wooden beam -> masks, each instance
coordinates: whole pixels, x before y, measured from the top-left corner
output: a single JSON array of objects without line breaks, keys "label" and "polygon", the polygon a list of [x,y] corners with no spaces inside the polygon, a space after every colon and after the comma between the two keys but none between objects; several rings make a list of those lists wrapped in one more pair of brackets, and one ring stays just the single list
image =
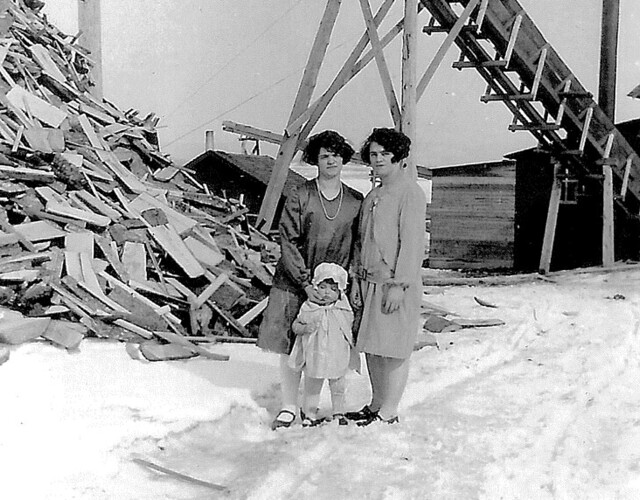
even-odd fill
[{"label": "wooden beam", "polygon": [[471,0],[451,29],[432,60],[427,69],[421,78],[417,86],[417,100],[419,101],[449,49],[453,44],[475,8],[478,4],[480,0]]},{"label": "wooden beam", "polygon": [[[316,37],[313,44],[287,125],[293,122],[308,107],[317,82],[318,74],[324,58],[341,4],[341,0],[328,0]],[[306,139],[298,132],[287,138],[280,147],[272,173],[258,216],[257,225],[270,227],[287,177],[289,166],[297,150],[298,141]]]},{"label": "wooden beam", "polygon": [[[603,221],[602,244],[602,260],[603,266],[608,267],[612,266],[615,260],[614,251],[614,217],[613,202],[614,198],[613,193],[613,175],[611,165],[605,163],[603,166]],[[610,133],[607,139],[603,156],[605,160],[610,157],[615,137],[615,133]]]},{"label": "wooden beam", "polygon": [[540,274],[544,274],[549,272],[552,255],[555,236],[561,191],[561,183],[558,177],[560,166],[558,163],[554,163],[553,182],[551,189],[550,198],[542,248],[539,270]]},{"label": "wooden beam", "polygon": [[[416,105],[417,99],[416,76],[417,42],[417,14],[418,0],[405,0],[404,19],[404,29],[402,55],[402,102],[401,131],[410,139],[415,151],[416,133]],[[417,180],[417,172],[415,158],[415,153],[411,153],[406,162],[409,174],[413,180]]]},{"label": "wooden beam", "polygon": [[246,136],[252,139],[259,140],[280,145],[285,138],[283,134],[279,134],[269,131],[250,126],[237,123],[230,121],[223,121],[222,126],[223,130],[241,135]]},{"label": "wooden beam", "polygon": [[374,55],[385,94],[394,124],[398,130],[401,126],[401,115],[400,110],[387,64],[384,55],[383,49],[374,20],[369,0],[360,0],[361,8],[366,25],[371,44],[374,51]]},{"label": "wooden beam", "polygon": [[[319,98],[299,117],[287,128],[297,130],[296,127],[306,122],[307,124],[303,129],[302,135],[306,137],[311,131],[328,106],[332,99],[337,93],[355,74],[353,71],[355,65],[369,43],[369,37],[368,32],[365,27],[365,31],[329,87],[325,93]],[[377,28],[385,17],[395,0],[385,0],[374,17],[374,22]]]}]

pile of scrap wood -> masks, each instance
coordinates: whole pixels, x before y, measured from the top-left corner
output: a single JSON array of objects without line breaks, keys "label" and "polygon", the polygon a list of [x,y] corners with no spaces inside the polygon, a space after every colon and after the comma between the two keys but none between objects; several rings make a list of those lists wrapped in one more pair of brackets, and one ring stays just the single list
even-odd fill
[{"label": "pile of scrap wood", "polygon": [[278,246],[248,224],[242,201],[215,197],[186,169],[176,166],[158,150],[155,129],[158,120],[152,115],[140,119],[136,111],[123,112],[109,102],[91,97],[88,72],[91,62],[87,52],[21,1],[0,0],[0,316],[0,342],[13,344],[40,337],[72,349],[87,335],[132,341],[131,354],[141,353],[148,359],[180,358],[199,354],[219,359],[198,343],[207,340],[255,337],[256,320],[264,309]]}]

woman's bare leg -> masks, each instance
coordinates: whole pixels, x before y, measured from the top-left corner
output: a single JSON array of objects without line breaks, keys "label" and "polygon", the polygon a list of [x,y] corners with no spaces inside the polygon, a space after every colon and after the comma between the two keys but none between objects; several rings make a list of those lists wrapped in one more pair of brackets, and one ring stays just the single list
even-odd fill
[{"label": "woman's bare leg", "polygon": [[297,414],[299,390],[302,372],[291,368],[288,363],[289,359],[289,355],[285,354],[280,354],[280,374],[281,388],[282,408],[290,411],[295,414]]},{"label": "woman's bare leg", "polygon": [[379,411],[380,418],[387,420],[397,416],[398,412],[398,407],[407,384],[409,369],[409,358],[405,359],[393,358],[383,358],[383,363],[384,367],[383,371],[385,383],[384,399]]},{"label": "woman's bare leg", "polygon": [[384,357],[366,353],[367,368],[371,385],[372,394],[372,398],[371,402],[368,406],[372,411],[377,412],[383,404],[385,400],[386,384],[384,370]]}]

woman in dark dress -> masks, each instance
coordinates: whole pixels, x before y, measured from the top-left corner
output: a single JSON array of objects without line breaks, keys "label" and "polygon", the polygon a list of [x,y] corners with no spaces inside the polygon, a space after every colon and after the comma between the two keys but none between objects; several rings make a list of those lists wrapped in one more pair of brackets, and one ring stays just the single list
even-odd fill
[{"label": "woman in dark dress", "polygon": [[291,326],[303,302],[308,298],[312,298],[315,292],[311,282],[313,271],[317,265],[323,262],[336,263],[348,270],[352,254],[352,246],[357,227],[357,219],[363,195],[342,183],[341,178],[342,166],[351,159],[354,150],[341,135],[333,131],[325,131],[311,137],[303,153],[303,161],[318,167],[318,176],[288,194],[279,225],[281,256],[276,268],[268,303],[260,327],[257,345],[264,350],[280,354],[280,374],[282,402],[281,409],[272,424],[272,428],[289,427],[295,419],[298,411],[298,396],[301,374],[288,366],[288,359],[295,339]]}]

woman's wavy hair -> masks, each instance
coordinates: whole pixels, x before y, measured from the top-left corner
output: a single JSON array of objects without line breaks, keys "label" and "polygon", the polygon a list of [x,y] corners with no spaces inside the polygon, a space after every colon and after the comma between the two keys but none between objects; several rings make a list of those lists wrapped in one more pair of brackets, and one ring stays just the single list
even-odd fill
[{"label": "woman's wavy hair", "polygon": [[355,152],[354,150],[340,134],[332,130],[326,130],[311,137],[308,142],[303,152],[302,160],[307,163],[313,165],[317,165],[319,152],[321,148],[325,148],[326,150],[334,153],[342,158],[345,164],[349,162]]},{"label": "woman's wavy hair", "polygon": [[375,142],[381,146],[387,151],[393,153],[392,161],[396,163],[408,157],[410,152],[411,140],[403,133],[391,128],[374,128],[372,132],[366,140],[361,149],[360,153],[363,161],[370,163],[370,145]]}]

